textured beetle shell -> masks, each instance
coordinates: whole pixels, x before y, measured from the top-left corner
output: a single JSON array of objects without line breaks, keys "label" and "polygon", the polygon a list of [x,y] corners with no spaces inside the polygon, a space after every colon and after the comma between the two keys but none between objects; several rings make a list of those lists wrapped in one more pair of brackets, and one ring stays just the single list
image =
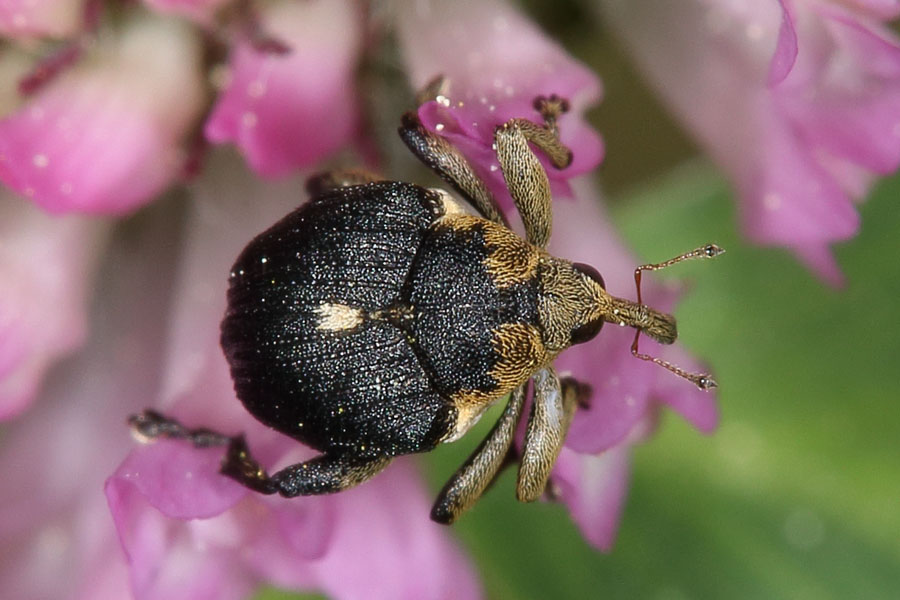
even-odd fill
[{"label": "textured beetle shell", "polygon": [[[312,200],[251,241],[232,269],[226,316],[222,324],[222,345],[231,368],[237,395],[252,414],[262,422],[321,451],[366,456],[390,456],[429,450],[452,434],[460,416],[460,398],[479,398],[482,404],[508,391],[510,383],[498,381],[498,368],[510,362],[498,349],[509,340],[500,334],[510,326],[536,329],[538,284],[534,277],[497,286],[502,274],[490,261],[497,249],[486,242],[485,231],[509,237],[520,255],[532,251],[513,233],[476,217],[462,217],[465,227],[448,227],[440,194],[409,183],[381,182],[332,190]],[[322,307],[328,305],[347,306],[360,318],[340,327],[322,327]],[[525,361],[522,370],[529,375],[536,366]],[[384,317],[391,312],[406,315],[405,319]]]}]

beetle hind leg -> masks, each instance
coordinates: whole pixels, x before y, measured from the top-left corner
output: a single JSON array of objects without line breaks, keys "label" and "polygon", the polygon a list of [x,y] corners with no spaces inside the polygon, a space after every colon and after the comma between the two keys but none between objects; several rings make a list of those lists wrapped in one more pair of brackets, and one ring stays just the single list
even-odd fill
[{"label": "beetle hind leg", "polygon": [[508,457],[522,411],[525,395],[525,386],[521,386],[513,392],[503,413],[489,434],[467,460],[445,485],[432,508],[431,519],[444,525],[452,523],[478,500],[500,471],[508,462]]},{"label": "beetle hind leg", "polygon": [[325,453],[307,461],[289,466],[271,475],[266,472],[250,454],[242,436],[233,439],[221,468],[222,473],[251,489],[264,494],[279,494],[284,497],[291,497],[335,493],[355,486],[369,479],[384,469],[391,462],[392,457],[363,458],[345,454],[333,454]]},{"label": "beetle hind leg", "polygon": [[204,428],[191,429],[172,419],[151,409],[128,418],[134,436],[146,442],[161,438],[185,440],[199,448],[219,446],[229,446],[219,471],[252,490],[265,494],[278,494],[287,497],[333,493],[352,487],[367,480],[381,471],[391,462],[392,457],[362,458],[347,454],[323,454],[310,460],[287,467],[270,476],[250,453],[243,435],[229,436]]}]

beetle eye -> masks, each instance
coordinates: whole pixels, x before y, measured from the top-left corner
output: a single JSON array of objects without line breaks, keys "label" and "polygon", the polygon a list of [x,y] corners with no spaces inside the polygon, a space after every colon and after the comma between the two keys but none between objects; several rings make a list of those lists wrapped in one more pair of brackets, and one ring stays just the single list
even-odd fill
[{"label": "beetle eye", "polygon": [[597,319],[583,324],[572,330],[570,336],[572,345],[584,343],[594,338],[600,331],[604,322],[602,319]]},{"label": "beetle eye", "polygon": [[582,263],[572,263],[575,270],[587,276],[599,284],[605,290],[605,283],[602,276],[600,274],[595,268],[590,265]]}]

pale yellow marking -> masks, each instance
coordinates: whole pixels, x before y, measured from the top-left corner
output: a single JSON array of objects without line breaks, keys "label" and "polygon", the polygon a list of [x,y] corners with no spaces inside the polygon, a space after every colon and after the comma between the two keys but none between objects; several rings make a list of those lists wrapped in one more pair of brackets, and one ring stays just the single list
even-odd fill
[{"label": "pale yellow marking", "polygon": [[489,374],[497,383],[495,387],[489,390],[462,390],[452,395],[450,399],[458,411],[457,421],[454,428],[444,441],[453,441],[459,438],[474,425],[489,406],[527,381],[534,373],[547,364],[552,357],[546,350],[541,339],[540,333],[534,326],[526,324],[503,324],[495,330],[492,342],[494,349],[502,357]]},{"label": "pale yellow marking", "polygon": [[359,326],[364,321],[364,314],[361,309],[342,304],[324,303],[315,309],[315,313],[321,318],[316,328],[319,330],[336,331],[342,331],[351,330]]},{"label": "pale yellow marking", "polygon": [[[458,412],[457,419],[454,427],[442,441],[446,443],[456,441],[466,434],[480,419],[488,408],[493,402],[488,401],[479,405],[468,403],[457,404]],[[454,396],[454,402],[457,402],[456,393]],[[500,398],[494,398],[495,401]]]},{"label": "pale yellow marking", "polygon": [[489,253],[484,263],[498,288],[505,288],[534,279],[542,252],[505,227],[492,223],[485,225],[483,236]]},{"label": "pale yellow marking", "polygon": [[461,215],[470,215],[471,213],[467,210],[463,204],[456,199],[448,192],[440,188],[430,188],[430,191],[436,193],[440,197],[445,217],[449,217]]}]

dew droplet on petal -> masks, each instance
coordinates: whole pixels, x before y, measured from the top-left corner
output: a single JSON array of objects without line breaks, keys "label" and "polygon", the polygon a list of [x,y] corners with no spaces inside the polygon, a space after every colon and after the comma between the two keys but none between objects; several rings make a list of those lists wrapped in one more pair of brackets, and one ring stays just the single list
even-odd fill
[{"label": "dew droplet on petal", "polygon": [[443,123],[437,123],[435,126],[436,131],[441,132],[439,131],[443,131],[444,127],[445,127]]}]

